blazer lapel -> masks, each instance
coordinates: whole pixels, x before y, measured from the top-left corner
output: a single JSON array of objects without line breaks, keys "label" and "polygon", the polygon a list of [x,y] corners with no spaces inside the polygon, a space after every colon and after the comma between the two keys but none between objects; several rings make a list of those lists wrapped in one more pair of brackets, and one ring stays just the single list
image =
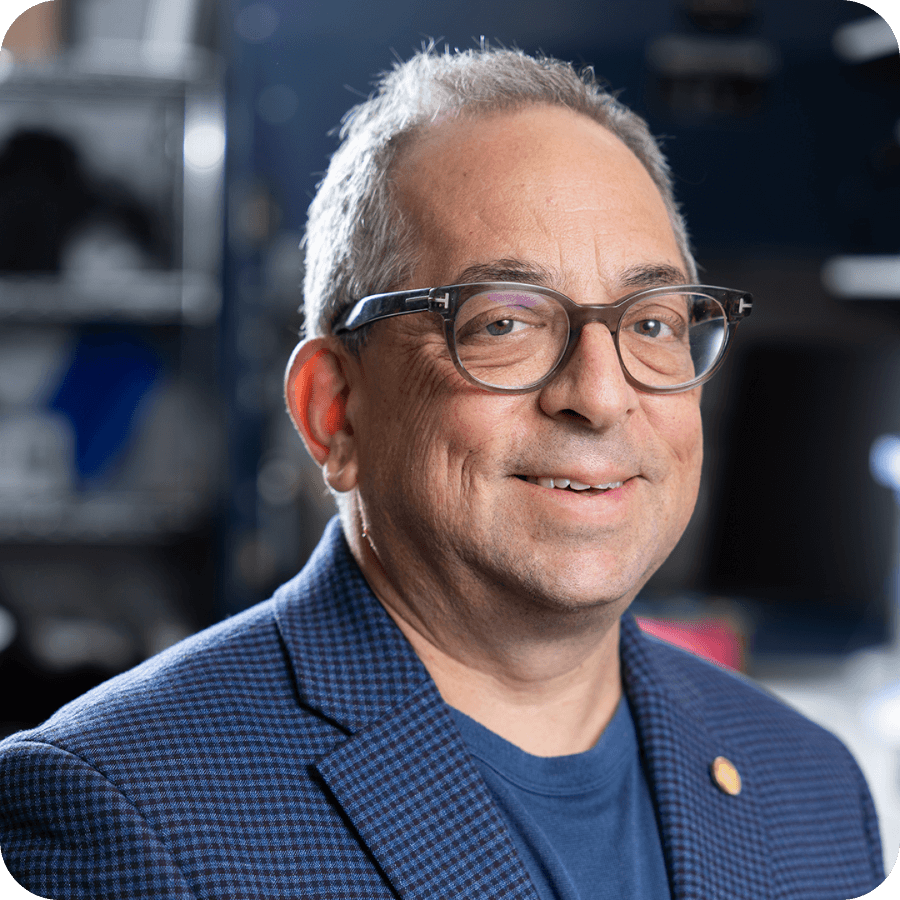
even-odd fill
[{"label": "blazer lapel", "polygon": [[300,703],[319,712],[349,737],[316,764],[320,775],[399,896],[405,900],[434,900],[439,897],[538,900],[533,886],[434,683],[405,638],[375,598],[352,557],[336,520],[332,520],[317,550],[303,571],[276,594],[276,620],[294,670]]},{"label": "blazer lapel", "polygon": [[480,776],[467,754],[457,731],[436,688],[428,684],[386,718],[358,734],[317,765],[318,770],[402,900],[432,900],[439,897],[539,900]]},{"label": "blazer lapel", "polygon": [[[648,776],[657,807],[674,900],[767,900],[774,895],[769,876],[769,856],[762,812],[764,803],[747,748],[722,741],[708,729],[695,688],[684,681],[678,669],[652,650],[652,645],[629,616],[622,619],[621,654],[624,684],[633,712]],[[719,788],[711,775],[711,762],[722,755],[736,766],[742,780],[741,792],[733,797]]]}]

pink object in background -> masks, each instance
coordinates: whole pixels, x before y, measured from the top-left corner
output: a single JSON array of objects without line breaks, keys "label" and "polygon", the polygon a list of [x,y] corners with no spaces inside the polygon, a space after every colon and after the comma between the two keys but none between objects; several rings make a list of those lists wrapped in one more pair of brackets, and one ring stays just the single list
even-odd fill
[{"label": "pink object in background", "polygon": [[639,616],[635,620],[644,632],[727,668],[743,672],[744,664],[743,639],[734,624],[723,618],[712,618],[680,621],[665,619],[656,619]]}]

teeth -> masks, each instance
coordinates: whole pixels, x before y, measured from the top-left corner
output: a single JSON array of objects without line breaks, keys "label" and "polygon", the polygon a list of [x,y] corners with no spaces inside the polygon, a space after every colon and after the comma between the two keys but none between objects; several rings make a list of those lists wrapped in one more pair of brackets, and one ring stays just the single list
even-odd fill
[{"label": "teeth", "polygon": [[531,483],[550,489],[564,489],[568,488],[577,491],[583,491],[592,488],[598,490],[610,490],[619,488],[624,484],[621,481],[602,484],[590,485],[578,481],[565,478],[553,478],[545,476],[539,477],[529,476],[525,479]]}]

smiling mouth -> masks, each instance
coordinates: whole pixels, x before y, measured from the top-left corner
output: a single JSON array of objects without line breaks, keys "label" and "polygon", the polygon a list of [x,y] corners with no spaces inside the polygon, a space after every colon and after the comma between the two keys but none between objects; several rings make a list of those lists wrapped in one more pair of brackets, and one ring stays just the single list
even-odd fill
[{"label": "smiling mouth", "polygon": [[624,482],[620,481],[593,485],[586,484],[572,479],[562,477],[532,476],[515,476],[522,480],[535,485],[550,489],[579,492],[597,492],[602,493],[622,487]]}]

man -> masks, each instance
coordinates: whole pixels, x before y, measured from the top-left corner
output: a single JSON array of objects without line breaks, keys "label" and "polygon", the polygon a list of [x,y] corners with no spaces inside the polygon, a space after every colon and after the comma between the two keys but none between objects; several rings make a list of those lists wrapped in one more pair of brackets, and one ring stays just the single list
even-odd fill
[{"label": "man", "polygon": [[421,54],[386,77],[375,97],[355,110],[310,213],[305,303],[310,337],[296,349],[285,380],[290,413],[341,509],[306,569],[268,602],[187,641],[68,706],[42,726],[3,744],[1,842],[9,869],[31,891],[58,899],[72,897],[653,898],[841,900],[868,892],[883,879],[877,826],[868,789],[840,742],[741,679],[641,635],[626,608],[681,536],[694,507],[701,465],[700,386],[720,362],[749,296],[699,285],[664,160],[642,121],[564,63],[486,50],[462,54]]}]

